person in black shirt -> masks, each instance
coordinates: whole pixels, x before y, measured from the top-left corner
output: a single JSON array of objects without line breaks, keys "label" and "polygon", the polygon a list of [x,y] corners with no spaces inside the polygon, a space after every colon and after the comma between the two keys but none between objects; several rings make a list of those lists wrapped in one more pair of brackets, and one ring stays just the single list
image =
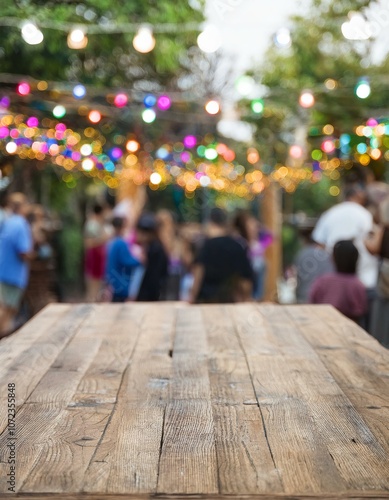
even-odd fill
[{"label": "person in black shirt", "polygon": [[229,235],[227,214],[219,208],[214,208],[211,212],[209,221],[208,230],[209,239],[206,240],[195,261],[194,272],[194,282],[190,302],[195,303],[231,303],[251,300],[254,275],[247,253],[247,249],[235,239]]},{"label": "person in black shirt", "polygon": [[157,221],[154,214],[144,213],[138,221],[136,230],[137,236],[137,242],[143,247],[146,257],[146,264],[143,277],[136,300],[145,302],[156,301],[160,300],[165,287],[168,274],[168,258],[162,244],[159,240],[157,234]]}]

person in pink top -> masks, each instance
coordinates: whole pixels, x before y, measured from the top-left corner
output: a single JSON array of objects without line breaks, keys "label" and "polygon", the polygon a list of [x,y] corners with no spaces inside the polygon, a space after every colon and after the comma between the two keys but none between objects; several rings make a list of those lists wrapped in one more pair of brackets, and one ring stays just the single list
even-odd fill
[{"label": "person in pink top", "polygon": [[344,240],[336,243],[333,250],[333,256],[336,272],[323,275],[315,280],[311,288],[309,299],[310,303],[315,304],[328,304],[332,305],[347,317],[359,323],[366,312],[368,308],[368,300],[365,286],[359,279],[356,274],[359,253],[354,243],[350,240]]}]

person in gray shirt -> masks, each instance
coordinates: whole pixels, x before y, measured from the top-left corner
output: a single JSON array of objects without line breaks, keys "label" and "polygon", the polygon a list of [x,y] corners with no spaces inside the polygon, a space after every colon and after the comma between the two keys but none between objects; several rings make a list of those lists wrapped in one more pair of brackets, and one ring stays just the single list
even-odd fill
[{"label": "person in gray shirt", "polygon": [[303,304],[309,302],[309,292],[314,281],[320,276],[334,271],[334,267],[331,255],[317,243],[312,240],[312,228],[301,229],[301,234],[304,239],[304,245],[297,255],[294,263],[297,277],[296,296],[297,303]]}]

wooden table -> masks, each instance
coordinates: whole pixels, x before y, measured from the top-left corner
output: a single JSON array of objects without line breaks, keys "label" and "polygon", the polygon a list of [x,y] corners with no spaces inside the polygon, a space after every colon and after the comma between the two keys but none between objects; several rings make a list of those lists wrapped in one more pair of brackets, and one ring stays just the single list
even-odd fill
[{"label": "wooden table", "polygon": [[12,336],[0,342],[0,493],[7,493],[11,442],[7,418],[7,384],[15,384],[16,412],[16,453],[15,490],[21,497],[71,499],[168,498],[241,498],[245,495],[257,498],[389,498],[389,352],[350,321],[328,306],[282,306],[245,304],[233,306],[189,306],[173,303],[159,304],[50,305]]}]

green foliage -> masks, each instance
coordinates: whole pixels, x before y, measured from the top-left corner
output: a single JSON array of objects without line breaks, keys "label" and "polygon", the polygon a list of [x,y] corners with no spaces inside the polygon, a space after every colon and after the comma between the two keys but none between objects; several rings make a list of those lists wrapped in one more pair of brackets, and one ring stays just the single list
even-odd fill
[{"label": "green foliage", "polygon": [[[363,12],[377,2],[366,0],[312,0],[311,7],[306,17],[296,16],[291,19],[291,29],[292,45],[289,49],[280,49],[272,45],[268,50],[263,64],[251,72],[258,82],[267,88],[265,96],[265,110],[262,116],[251,114],[249,102],[243,101],[239,104],[246,114],[245,119],[256,126],[255,141],[264,162],[274,167],[277,163],[286,164],[290,146],[295,142],[295,130],[304,124],[309,131],[314,125],[320,133],[308,137],[309,146],[319,148],[323,139],[322,127],[327,124],[332,124],[335,130],[334,134],[336,138],[342,133],[351,133],[355,127],[372,116],[389,116],[389,111],[387,107],[388,93],[385,76],[389,67],[389,57],[379,65],[370,61],[374,39],[358,42],[347,40],[342,36],[341,25],[346,21],[349,11]],[[302,184],[294,196],[294,208],[314,215],[321,212],[336,200],[328,194],[330,182],[322,180],[318,185]],[[362,100],[355,95],[354,88],[360,77],[367,77],[371,79],[372,93],[368,99]],[[305,110],[299,106],[299,94],[306,89],[311,89],[315,95],[316,103],[313,109]],[[382,162],[372,163],[373,168],[380,176],[384,175]],[[337,81],[337,87],[330,91],[325,85],[327,78]]]},{"label": "green foliage", "polygon": [[[180,61],[188,49],[196,43],[197,32],[182,32],[179,28],[168,33],[156,34],[157,42],[155,49],[152,53],[143,55],[136,52],[132,45],[134,33],[107,33],[93,34],[93,27],[88,37],[89,43],[84,50],[69,50],[66,42],[67,32],[42,27],[45,38],[42,44],[35,46],[28,45],[23,41],[18,25],[14,27],[2,27],[0,31],[0,46],[3,50],[3,55],[0,61],[0,73],[27,74],[39,79],[58,80],[69,79],[96,85],[113,86],[128,86],[137,81],[151,81],[155,85],[171,85],[182,68]],[[178,27],[187,22],[201,23],[204,19],[203,11],[192,8],[187,2],[171,2],[171,0],[150,0],[141,2],[137,0],[86,0],[82,3],[71,0],[46,1],[38,0],[20,0],[2,5],[1,16],[30,20],[48,25],[52,22],[68,23],[75,26],[93,24],[107,25],[129,23],[148,24],[169,23]]]}]

